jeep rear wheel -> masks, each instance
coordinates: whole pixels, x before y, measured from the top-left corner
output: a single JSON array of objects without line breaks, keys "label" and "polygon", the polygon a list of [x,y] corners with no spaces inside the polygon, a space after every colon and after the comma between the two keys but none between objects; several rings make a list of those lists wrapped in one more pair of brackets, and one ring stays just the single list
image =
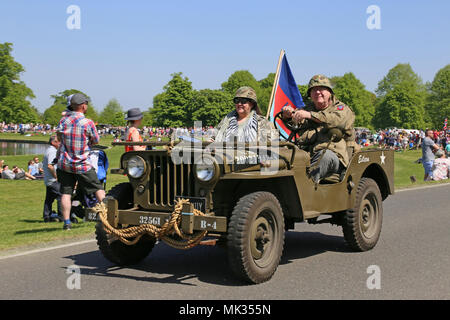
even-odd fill
[{"label": "jeep rear wheel", "polygon": [[231,268],[237,276],[245,281],[252,283],[259,283],[267,281],[273,276],[279,264],[283,250],[284,242],[284,219],[281,207],[276,197],[272,194],[268,192],[256,192],[245,196],[240,199],[234,209],[230,219],[227,240],[228,252],[228,256]]},{"label": "jeep rear wheel", "polygon": [[343,224],[343,229],[344,237],[348,245],[355,251],[366,251],[372,249],[377,243],[381,232],[383,211],[381,194],[377,184],[373,179],[367,178],[361,178],[358,186],[354,208],[346,212]]},{"label": "jeep rear wheel", "polygon": [[[154,238],[147,235],[142,236],[138,243],[132,245],[128,245],[122,242],[113,236],[105,232],[102,221],[98,221],[96,228],[96,235],[97,243],[101,252],[106,259],[118,265],[130,265],[139,263],[142,260],[150,253],[154,246],[156,241]],[[133,207],[133,192],[131,184],[127,183],[120,183],[112,188],[105,197],[111,197],[117,200],[119,209],[127,209]]]}]

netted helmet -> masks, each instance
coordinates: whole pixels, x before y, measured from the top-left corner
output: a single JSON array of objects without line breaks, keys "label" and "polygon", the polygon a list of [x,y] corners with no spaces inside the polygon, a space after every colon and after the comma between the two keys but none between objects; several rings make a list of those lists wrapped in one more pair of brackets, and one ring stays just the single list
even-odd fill
[{"label": "netted helmet", "polygon": [[332,87],[331,82],[326,76],[322,75],[318,74],[320,75],[316,75],[311,78],[308,85],[307,96],[310,96],[310,92],[313,87],[321,86],[326,87],[329,89],[330,89],[331,93],[334,94]]},{"label": "netted helmet", "polygon": [[257,103],[257,97],[256,92],[253,88],[246,86],[242,87],[240,87],[236,92],[234,98],[245,98],[250,99],[254,102],[254,106],[253,109],[258,113],[256,114],[261,114],[261,112]]},{"label": "netted helmet", "polygon": [[235,98],[245,98],[252,99],[256,104],[257,102],[257,98],[255,90],[253,88],[246,86],[242,87],[241,87],[236,91],[234,99]]}]

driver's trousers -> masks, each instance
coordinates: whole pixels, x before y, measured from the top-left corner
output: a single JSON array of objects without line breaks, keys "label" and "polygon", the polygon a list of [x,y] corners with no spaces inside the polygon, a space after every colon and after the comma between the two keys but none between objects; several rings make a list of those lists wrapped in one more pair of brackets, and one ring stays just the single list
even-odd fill
[{"label": "driver's trousers", "polygon": [[314,182],[318,183],[320,179],[322,179],[340,171],[343,167],[343,166],[338,157],[334,152],[328,149],[323,149],[315,153],[314,153],[311,159],[311,176]]}]

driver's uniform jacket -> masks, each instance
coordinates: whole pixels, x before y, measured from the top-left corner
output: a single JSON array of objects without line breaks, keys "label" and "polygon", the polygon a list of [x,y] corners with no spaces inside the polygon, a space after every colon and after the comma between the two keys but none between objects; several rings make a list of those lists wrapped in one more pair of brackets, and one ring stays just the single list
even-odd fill
[{"label": "driver's uniform jacket", "polygon": [[[318,111],[313,104],[305,106],[304,110],[309,111],[311,114],[312,120],[308,121],[308,125],[307,129],[300,137],[300,141],[311,142],[310,150],[313,154],[323,149],[328,149],[336,153],[341,163],[347,168],[349,161],[347,147],[353,145],[355,140],[354,125],[355,115],[351,108],[343,103],[335,99],[332,104],[325,109]],[[343,138],[338,142],[330,142],[330,136],[328,132],[329,128],[339,128],[343,133]],[[318,119],[321,123],[314,122],[313,119]]]}]

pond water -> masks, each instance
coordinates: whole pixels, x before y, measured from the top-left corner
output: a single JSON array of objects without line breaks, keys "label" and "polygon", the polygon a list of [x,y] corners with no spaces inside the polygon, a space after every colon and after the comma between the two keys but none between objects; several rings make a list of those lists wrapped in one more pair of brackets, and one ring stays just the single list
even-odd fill
[{"label": "pond water", "polygon": [[38,154],[44,154],[44,153],[48,146],[48,144],[29,143],[15,142],[0,142],[0,155],[15,155]]}]

